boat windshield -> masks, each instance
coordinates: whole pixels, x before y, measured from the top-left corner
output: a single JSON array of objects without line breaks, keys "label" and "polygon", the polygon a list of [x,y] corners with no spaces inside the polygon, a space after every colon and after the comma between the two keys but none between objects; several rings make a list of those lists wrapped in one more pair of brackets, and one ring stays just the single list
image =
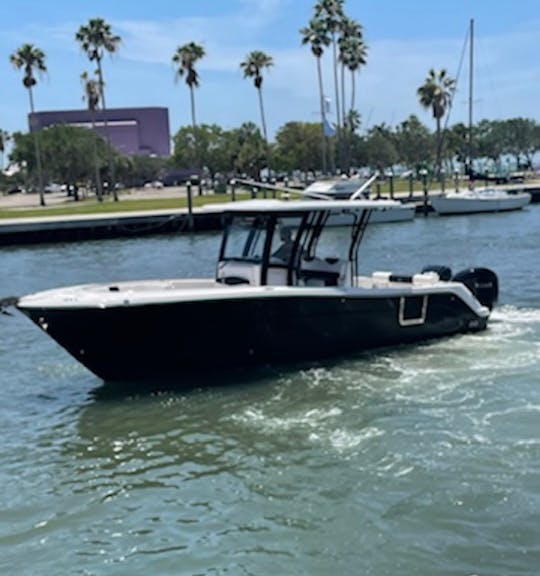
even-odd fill
[{"label": "boat windshield", "polygon": [[229,284],[244,283],[254,285],[298,285],[304,283],[311,285],[315,282],[343,284],[350,281],[356,260],[356,251],[361,234],[367,223],[367,218],[353,218],[344,226],[327,225],[328,220],[341,213],[319,208],[314,210],[270,211],[264,214],[242,213],[232,215],[225,229],[216,272],[217,282]]},{"label": "boat windshield", "polygon": [[234,218],[227,230],[226,242],[224,247],[223,258],[236,260],[261,261],[263,257],[266,236],[267,224],[265,219],[258,217],[243,217],[241,218]]},{"label": "boat windshield", "polygon": [[347,254],[351,240],[350,235],[350,229],[347,227],[324,227],[318,236],[315,244],[311,245],[307,255],[310,257],[337,259],[337,258],[346,259],[348,258]]},{"label": "boat windshield", "polygon": [[281,217],[276,218],[272,240],[270,254],[271,258],[270,262],[276,264],[289,262],[293,253],[297,241],[298,227],[300,222],[297,217]]}]

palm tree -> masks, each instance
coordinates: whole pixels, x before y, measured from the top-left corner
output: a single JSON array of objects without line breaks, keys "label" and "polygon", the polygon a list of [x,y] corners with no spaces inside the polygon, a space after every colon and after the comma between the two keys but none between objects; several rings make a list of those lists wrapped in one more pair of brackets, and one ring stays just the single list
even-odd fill
[{"label": "palm tree", "polygon": [[82,25],[77,32],[75,37],[88,57],[91,62],[96,62],[100,97],[104,115],[104,122],[106,138],[109,145],[109,166],[111,185],[115,201],[118,201],[118,197],[115,184],[115,175],[114,162],[112,156],[112,150],[108,128],[106,101],[105,96],[102,63],[105,52],[111,55],[118,51],[121,40],[120,36],[112,34],[111,25],[101,18],[95,18],[89,20],[87,25]]},{"label": "palm tree", "polygon": [[[81,79],[84,91],[83,100],[86,100],[88,108],[91,114],[92,132],[95,132],[95,113],[98,108],[100,97],[100,92],[99,81],[91,78],[86,71],[81,74]],[[94,147],[93,151],[94,155],[95,173],[95,181],[98,200],[99,202],[103,202],[102,188],[97,153],[97,147],[96,136],[94,139]]]},{"label": "palm tree", "polygon": [[240,65],[244,73],[244,78],[253,78],[255,87],[258,92],[262,127],[266,150],[267,171],[270,176],[270,167],[269,148],[264,110],[262,91],[263,80],[262,71],[273,66],[273,61],[272,57],[261,51],[251,51]]},{"label": "palm tree", "polygon": [[0,169],[3,173],[4,167],[4,154],[6,149],[6,145],[7,143],[10,139],[10,134],[6,131],[2,129],[0,129]]},{"label": "palm tree", "polygon": [[202,46],[193,42],[178,47],[172,59],[177,68],[176,73],[176,80],[185,75],[187,84],[190,90],[191,105],[192,125],[195,136],[196,126],[195,101],[194,94],[194,89],[200,85],[199,76],[195,66],[196,63],[205,56],[205,51]]},{"label": "palm tree", "polygon": [[[340,58],[343,68],[347,68],[351,75],[351,101],[349,110],[355,109],[356,87],[355,76],[360,67],[366,65],[367,61],[367,47],[363,39],[362,27],[359,23],[348,21],[352,23],[350,27],[343,30],[343,34],[340,45]],[[345,112],[345,104],[343,104],[343,109]]]},{"label": "palm tree", "polygon": [[36,71],[41,74],[47,72],[45,52],[31,44],[24,44],[15,52],[10,57],[10,61],[16,69],[23,69],[24,73],[23,80],[23,84],[28,90],[31,114],[30,115],[30,130],[33,134],[39,185],[40,205],[45,207],[43,176],[39,139],[36,131],[32,129],[35,111],[33,93],[32,89],[37,83],[34,72]]},{"label": "palm tree", "polygon": [[[341,162],[345,164],[347,171],[350,167],[350,137],[353,131],[352,127],[348,124],[348,120],[351,118],[350,113],[354,110],[355,100],[355,74],[359,67],[366,64],[367,50],[366,46],[363,40],[362,26],[357,22],[344,16],[341,22],[341,34],[338,40],[339,52],[339,60],[341,64],[341,88],[343,123],[343,136],[340,148]],[[345,96],[345,71],[347,68],[351,73],[351,104],[348,112],[346,111]]]},{"label": "palm tree", "polygon": [[318,79],[320,102],[322,145],[321,149],[322,157],[322,168],[324,174],[327,169],[326,156],[326,138],[325,134],[326,124],[325,104],[321,62],[325,47],[330,46],[331,40],[324,24],[320,19],[312,18],[307,27],[301,28],[300,32],[302,36],[302,45],[309,44],[312,52],[316,59]]},{"label": "palm tree", "polygon": [[356,132],[360,127],[361,123],[361,117],[359,112],[355,109],[351,108],[347,114],[346,121],[346,125],[350,131],[352,133]]},{"label": "palm tree", "polygon": [[438,73],[431,68],[423,85],[418,88],[417,93],[421,104],[424,108],[432,110],[432,114],[436,122],[437,145],[436,152],[436,164],[438,176],[441,170],[442,142],[441,125],[441,120],[450,104],[455,90],[456,81],[448,75],[446,69],[441,69]]},{"label": "palm tree", "polygon": [[[199,76],[195,66],[196,63],[205,56],[205,50],[202,46],[194,42],[191,42],[178,47],[171,61],[177,66],[175,80],[178,81],[180,77],[186,75],[186,83],[190,89],[191,109],[193,135],[197,161],[197,168],[202,168],[201,163],[201,152],[199,148],[199,137],[196,120],[194,89],[200,85]],[[188,185],[188,194],[189,228],[193,229],[191,189]],[[199,195],[202,195],[202,185],[201,178],[198,179]]]},{"label": "palm tree", "polygon": [[331,39],[333,50],[333,69],[334,77],[335,99],[337,125],[338,149],[340,145],[341,133],[341,112],[338,82],[337,36],[340,30],[342,21],[344,17],[344,0],[319,0],[314,8],[315,18],[323,23],[327,33]]}]

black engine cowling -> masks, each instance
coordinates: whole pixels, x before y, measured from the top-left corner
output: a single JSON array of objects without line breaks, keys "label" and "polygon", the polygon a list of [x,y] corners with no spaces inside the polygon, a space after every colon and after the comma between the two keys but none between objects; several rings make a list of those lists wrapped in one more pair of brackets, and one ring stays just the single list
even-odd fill
[{"label": "black engine cowling", "polygon": [[464,284],[474,295],[481,304],[487,307],[491,310],[498,297],[499,288],[498,287],[498,277],[492,270],[480,267],[478,268],[471,268],[461,271],[454,275],[453,280]]}]

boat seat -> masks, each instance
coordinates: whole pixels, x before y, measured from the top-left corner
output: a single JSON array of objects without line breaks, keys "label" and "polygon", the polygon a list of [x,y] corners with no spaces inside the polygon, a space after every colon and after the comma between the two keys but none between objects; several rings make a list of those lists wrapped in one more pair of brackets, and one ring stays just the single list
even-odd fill
[{"label": "boat seat", "polygon": [[234,260],[227,260],[218,262],[216,280],[217,282],[230,285],[246,284],[253,285],[260,285],[261,271],[261,265],[254,262],[245,262]]},{"label": "boat seat", "polygon": [[336,286],[343,285],[347,278],[347,263],[337,258],[308,258],[304,257],[301,262],[299,274],[299,282],[307,286]]}]

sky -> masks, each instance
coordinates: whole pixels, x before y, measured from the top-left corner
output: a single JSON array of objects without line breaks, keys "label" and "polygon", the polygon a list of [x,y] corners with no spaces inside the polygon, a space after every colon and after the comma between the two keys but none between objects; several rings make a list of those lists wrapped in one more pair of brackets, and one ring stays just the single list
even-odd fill
[{"label": "sky", "polygon": [[[243,78],[240,63],[251,50],[261,50],[273,57],[274,66],[264,74],[263,90],[269,135],[272,140],[276,131],[288,121],[316,122],[320,118],[316,63],[308,47],[301,45],[299,30],[311,19],[315,0],[34,0],[0,1],[0,128],[10,132],[27,130],[28,96],[22,84],[22,73],[11,66],[9,56],[24,43],[32,43],[45,52],[48,71],[39,81],[34,93],[36,111],[85,108],[80,73],[94,70],[74,39],[77,29],[91,18],[103,17],[122,40],[118,53],[104,60],[107,107],[163,106],[169,109],[171,134],[191,122],[189,92],[183,80],[176,82],[172,56],[178,46],[193,41],[203,45],[207,56],[197,65],[201,83],[196,92],[197,121],[233,129],[248,121],[260,124],[257,94],[252,82]],[[416,93],[431,68],[446,68],[450,76],[457,77],[470,19],[475,20],[474,120],[525,117],[540,120],[540,57],[540,0],[454,0],[450,2],[427,0],[345,0],[345,13],[362,24],[368,51],[367,65],[361,69],[356,82],[356,107],[361,115],[361,132],[383,122],[393,128],[413,113],[432,129],[431,114],[420,107]],[[468,121],[468,70],[462,66],[449,124]],[[331,120],[335,120],[332,71],[329,49],[323,61],[325,93],[330,100]]]}]

